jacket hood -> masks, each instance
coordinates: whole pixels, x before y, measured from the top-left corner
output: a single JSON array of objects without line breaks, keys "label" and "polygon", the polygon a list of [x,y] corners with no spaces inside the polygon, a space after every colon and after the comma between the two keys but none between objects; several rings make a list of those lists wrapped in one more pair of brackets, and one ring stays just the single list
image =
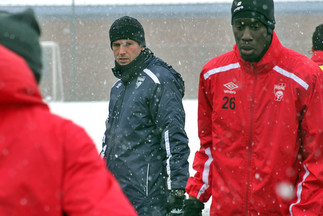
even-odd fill
[{"label": "jacket hood", "polygon": [[183,79],[180,73],[179,73],[170,65],[169,65],[165,62],[159,58],[156,57],[156,62],[152,64],[157,65],[161,65],[161,66],[166,68],[170,71],[174,78],[174,82],[177,88],[178,88],[182,95],[182,97],[184,97],[185,89],[185,84]]},{"label": "jacket hood", "polygon": [[323,65],[323,50],[318,50],[314,51],[312,56],[311,59],[315,62],[320,65]]},{"label": "jacket hood", "polygon": [[182,95],[182,97],[184,97],[185,91],[185,86],[184,81],[180,73],[179,73],[174,70],[175,71],[171,70],[177,82],[176,85],[178,88]]},{"label": "jacket hood", "polygon": [[24,59],[15,53],[0,44],[0,101],[1,107],[4,105],[24,105],[39,104],[47,106],[42,100],[41,94],[38,88],[36,80],[31,70]]},{"label": "jacket hood", "polygon": [[[236,44],[233,47],[235,54],[239,60],[240,65],[243,67],[248,68],[246,71],[257,71],[258,74],[267,72],[268,71],[274,67],[274,66],[278,63],[274,61],[280,58],[277,57],[281,54],[282,46],[275,32],[274,30],[271,43],[268,49],[265,54],[261,59],[259,62],[250,62],[243,60],[241,56],[238,48]],[[252,70],[251,66],[252,67],[254,68]]]}]

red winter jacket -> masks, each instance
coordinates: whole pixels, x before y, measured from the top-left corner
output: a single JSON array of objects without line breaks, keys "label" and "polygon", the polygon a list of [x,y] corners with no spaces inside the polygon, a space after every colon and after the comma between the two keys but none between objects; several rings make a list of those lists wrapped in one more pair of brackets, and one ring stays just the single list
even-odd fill
[{"label": "red winter jacket", "polygon": [[213,59],[204,66],[200,78],[198,109],[198,131],[201,144],[200,150],[196,152],[193,167],[197,172],[194,177],[189,178],[186,188],[188,195],[196,197],[205,203],[212,194],[211,216],[218,215],[222,216],[239,215],[312,215],[323,215],[323,82],[322,71],[308,58],[296,52],[282,46],[274,31],[271,46],[259,63],[252,63],[242,60],[236,45],[232,51]]},{"label": "red winter jacket", "polygon": [[312,56],[311,59],[319,65],[322,70],[323,70],[323,50],[318,50],[314,51]]},{"label": "red winter jacket", "polygon": [[112,175],[106,168],[105,163],[100,157],[94,144],[84,130],[70,121],[64,119],[50,113],[47,105],[43,102],[35,80],[28,66],[22,58],[0,45],[0,177],[0,215],[16,216],[60,216],[64,215],[75,216],[94,216],[121,215],[126,216],[137,215]]}]

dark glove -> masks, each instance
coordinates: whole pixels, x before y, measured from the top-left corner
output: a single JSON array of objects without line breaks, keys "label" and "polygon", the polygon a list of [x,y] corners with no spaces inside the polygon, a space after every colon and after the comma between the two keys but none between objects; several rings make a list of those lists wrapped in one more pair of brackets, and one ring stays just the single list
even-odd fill
[{"label": "dark glove", "polygon": [[204,204],[200,201],[197,199],[188,199],[184,201],[184,211],[183,216],[202,216],[202,211],[204,208]]},{"label": "dark glove", "polygon": [[167,201],[166,207],[168,215],[171,216],[177,216],[175,215],[181,216],[183,212],[183,202],[185,199],[185,190],[183,189],[174,189],[176,190],[171,190],[168,196]]}]

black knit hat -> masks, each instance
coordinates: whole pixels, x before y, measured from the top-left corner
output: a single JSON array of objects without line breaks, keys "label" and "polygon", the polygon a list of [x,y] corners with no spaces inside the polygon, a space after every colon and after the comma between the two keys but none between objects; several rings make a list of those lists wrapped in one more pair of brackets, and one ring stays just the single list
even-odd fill
[{"label": "black knit hat", "polygon": [[40,28],[36,19],[34,13],[32,9],[28,9],[18,13],[10,13],[2,11],[0,13],[0,44],[6,47],[19,55],[24,58],[30,67],[34,74],[37,81],[39,83],[41,76],[42,63],[41,50],[39,39],[41,33]]},{"label": "black knit hat", "polygon": [[237,18],[255,18],[257,19],[265,25],[269,31],[270,33],[275,27],[274,7],[274,3],[273,0],[234,0],[232,4],[231,10],[232,20],[231,18],[231,22],[233,25],[233,20]]},{"label": "black knit hat", "polygon": [[136,41],[139,45],[144,47],[146,46],[144,29],[138,20],[134,18],[128,16],[124,16],[120,18],[114,21],[114,22],[111,26],[109,32],[110,40],[110,44],[112,48],[112,42],[122,39],[128,39]]},{"label": "black knit hat", "polygon": [[314,32],[312,37],[313,49],[316,50],[323,50],[323,24],[321,24],[317,26]]}]

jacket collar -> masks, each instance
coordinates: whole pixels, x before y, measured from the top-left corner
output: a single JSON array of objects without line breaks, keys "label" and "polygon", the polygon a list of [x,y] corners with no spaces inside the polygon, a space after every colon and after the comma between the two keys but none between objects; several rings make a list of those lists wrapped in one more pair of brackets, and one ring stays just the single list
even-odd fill
[{"label": "jacket collar", "polygon": [[320,65],[323,65],[323,50],[318,50],[314,51],[312,56],[311,59],[315,62]]},{"label": "jacket collar", "polygon": [[269,71],[276,65],[283,47],[278,38],[274,30],[273,32],[272,41],[267,51],[263,57],[259,62],[253,62],[253,63],[243,60],[240,55],[239,50],[236,44],[235,44],[233,49],[234,49],[235,54],[238,59],[240,65],[244,70],[245,71],[251,73],[255,73],[260,74],[265,73]]},{"label": "jacket collar", "polygon": [[149,61],[146,60],[150,58],[154,55],[153,54],[148,48],[145,48],[139,55],[139,56],[130,63],[129,64],[124,66],[120,65],[115,61],[115,66],[116,67],[112,68],[113,73],[116,77],[120,79],[126,84],[138,76],[141,71],[146,68],[149,62]]}]

